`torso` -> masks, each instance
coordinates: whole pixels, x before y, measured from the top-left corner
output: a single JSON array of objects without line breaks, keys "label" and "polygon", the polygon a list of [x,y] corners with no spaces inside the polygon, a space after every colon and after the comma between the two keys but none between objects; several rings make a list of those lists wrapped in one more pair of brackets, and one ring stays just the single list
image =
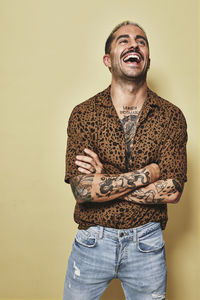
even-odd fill
[{"label": "torso", "polygon": [[[175,106],[160,98],[156,94],[149,90],[146,99],[141,107],[134,109],[124,109],[122,104],[116,107],[111,99],[110,88],[98,94],[76,107],[70,120],[72,132],[77,132],[81,137],[82,142],[78,150],[81,154],[85,146],[92,149],[98,149],[97,154],[101,159],[107,174],[114,174],[124,173],[139,169],[150,163],[158,160],[160,148],[163,144],[165,133],[169,126],[169,120],[173,121],[175,126],[177,117],[180,113]],[[163,230],[167,221],[167,216],[166,205],[144,206],[122,200],[117,199],[109,202],[99,203],[77,204],[74,216],[76,221],[79,225],[79,229],[85,229],[89,227],[98,225],[108,227],[123,229],[132,228],[143,225],[149,222],[161,222]],[[76,153],[74,150],[74,145],[72,142],[68,151],[67,162],[67,171],[72,176],[78,175],[76,167],[74,163]],[[93,135],[91,134],[94,127],[98,129]],[[127,155],[131,150],[131,154],[128,159]],[[164,164],[170,164],[169,160]],[[166,173],[162,173],[166,176]]]}]

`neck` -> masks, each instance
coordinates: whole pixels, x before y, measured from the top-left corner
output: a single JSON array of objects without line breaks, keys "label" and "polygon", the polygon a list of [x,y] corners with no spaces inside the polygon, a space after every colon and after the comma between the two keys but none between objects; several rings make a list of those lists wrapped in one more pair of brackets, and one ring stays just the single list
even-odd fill
[{"label": "neck", "polygon": [[113,103],[116,108],[124,105],[131,106],[136,106],[139,108],[141,108],[147,96],[147,85],[146,81],[141,83],[136,83],[131,81],[129,82],[123,82],[117,81],[113,78],[112,77],[111,88],[111,96]]}]

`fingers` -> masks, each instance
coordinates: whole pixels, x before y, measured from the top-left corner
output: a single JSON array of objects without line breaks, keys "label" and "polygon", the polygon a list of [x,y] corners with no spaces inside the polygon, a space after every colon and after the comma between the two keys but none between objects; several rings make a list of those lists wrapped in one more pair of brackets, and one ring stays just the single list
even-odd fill
[{"label": "fingers", "polygon": [[89,156],[93,158],[94,161],[97,165],[102,166],[102,165],[99,159],[97,154],[91,150],[86,148],[85,150],[84,148],[84,152],[89,155]]},{"label": "fingers", "polygon": [[[87,174],[94,173],[96,170],[93,166],[92,164],[86,163],[82,161],[76,160],[75,163],[79,168],[77,169],[81,172]],[[82,171],[84,170],[85,172]]]},{"label": "fingers", "polygon": [[103,167],[103,166],[98,157],[98,155],[91,150],[87,149],[84,149],[84,152],[88,155],[90,156],[86,156],[80,155],[76,156],[77,160],[82,161],[88,163],[92,165],[96,168],[97,166],[102,169]]},{"label": "fingers", "polygon": [[93,173],[83,168],[80,167],[78,168],[79,172],[80,172],[84,174],[89,174]]},{"label": "fingers", "polygon": [[79,156],[76,156],[77,161],[81,161],[89,165],[92,165],[94,167],[97,165],[93,159],[91,157],[87,156],[77,155]]},{"label": "fingers", "polygon": [[76,163],[77,166],[79,166],[78,170],[82,173],[86,174],[95,173],[102,173],[103,167],[103,166],[99,159],[97,154],[91,150],[87,149],[84,149],[84,152],[88,155],[77,155],[76,158],[77,159],[75,163]]}]

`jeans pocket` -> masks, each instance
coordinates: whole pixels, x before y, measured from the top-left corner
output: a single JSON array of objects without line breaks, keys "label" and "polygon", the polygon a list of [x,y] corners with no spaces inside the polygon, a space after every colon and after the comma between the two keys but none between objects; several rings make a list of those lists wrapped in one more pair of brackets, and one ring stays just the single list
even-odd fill
[{"label": "jeans pocket", "polygon": [[141,237],[139,237],[137,245],[139,251],[145,253],[156,252],[160,250],[164,247],[164,242],[162,232],[163,231],[159,228]]},{"label": "jeans pocket", "polygon": [[94,247],[95,247],[97,243],[97,239],[96,235],[91,233],[86,230],[78,230],[78,231],[75,238],[75,243],[77,243],[84,246],[89,248]]}]

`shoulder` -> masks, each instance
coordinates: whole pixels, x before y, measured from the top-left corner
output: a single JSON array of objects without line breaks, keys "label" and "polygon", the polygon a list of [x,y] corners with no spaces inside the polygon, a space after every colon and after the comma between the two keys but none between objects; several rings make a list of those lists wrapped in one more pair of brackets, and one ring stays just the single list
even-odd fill
[{"label": "shoulder", "polygon": [[95,123],[97,120],[96,113],[97,115],[97,110],[99,106],[97,105],[100,101],[101,103],[105,100],[106,102],[106,95],[109,94],[109,88],[108,88],[103,91],[97,94],[86,100],[75,106],[70,115],[68,122],[68,134],[75,131],[77,132],[94,131],[94,127]]},{"label": "shoulder", "polygon": [[71,113],[70,118],[71,119],[75,117],[79,118],[78,117],[80,116],[85,114],[85,113],[89,114],[94,111],[95,96],[92,97],[87,100],[86,100],[79,104],[74,107]]},{"label": "shoulder", "polygon": [[165,99],[158,95],[154,92],[150,90],[149,91],[151,96],[157,104],[158,105],[160,110],[160,114],[174,127],[176,127],[176,125],[187,126],[185,117],[181,109],[177,106],[168,100]]},{"label": "shoulder", "polygon": [[98,93],[86,100],[82,102],[74,107],[71,113],[70,118],[71,120],[74,116],[75,117],[87,115],[87,118],[90,114],[92,116],[96,108],[96,104],[97,104],[100,102],[106,101],[108,97],[109,93],[109,87],[104,90]]}]

